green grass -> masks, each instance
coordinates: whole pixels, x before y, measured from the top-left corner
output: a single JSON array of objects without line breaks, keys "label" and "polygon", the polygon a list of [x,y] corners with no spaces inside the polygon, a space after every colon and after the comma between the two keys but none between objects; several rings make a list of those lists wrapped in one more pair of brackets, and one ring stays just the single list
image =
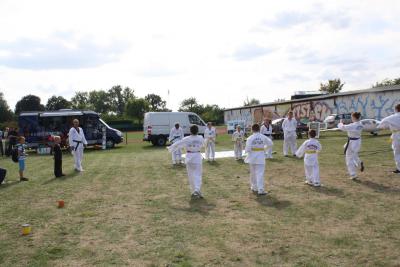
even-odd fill
[{"label": "green grass", "polygon": [[[360,182],[348,181],[343,154],[343,145],[346,139],[343,133],[324,133],[320,141],[324,147],[320,157],[321,180],[325,187],[317,189],[303,185],[303,160],[282,157],[282,141],[276,139],[274,159],[267,162],[266,173],[266,185],[273,193],[268,197],[258,197],[250,193],[248,187],[248,165],[229,159],[220,159],[214,164],[204,163],[203,186],[205,200],[190,200],[185,167],[171,167],[171,157],[165,148],[157,148],[141,141],[142,133],[128,133],[128,145],[123,144],[112,150],[104,151],[86,150],[83,164],[85,172],[81,174],[73,173],[72,156],[64,154],[63,168],[68,177],[61,179],[53,179],[51,156],[37,156],[32,153],[27,160],[26,176],[32,180],[24,183],[18,183],[18,166],[9,159],[0,159],[0,166],[8,169],[8,183],[0,186],[0,266],[108,266],[112,265],[151,266],[394,266],[400,265],[400,177],[391,173],[394,164],[387,133],[376,137],[364,135],[361,156],[366,165],[366,172],[360,175]],[[232,146],[229,135],[220,135],[218,139],[217,150],[231,150]],[[20,224],[32,224],[32,235],[20,236]],[[56,209],[57,199],[65,199],[65,209]]]}]

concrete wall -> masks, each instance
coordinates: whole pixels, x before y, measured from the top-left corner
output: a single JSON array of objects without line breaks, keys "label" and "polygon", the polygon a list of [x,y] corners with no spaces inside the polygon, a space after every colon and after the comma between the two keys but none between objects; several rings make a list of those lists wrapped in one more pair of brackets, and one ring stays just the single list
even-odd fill
[{"label": "concrete wall", "polygon": [[394,112],[394,106],[400,102],[400,88],[388,91],[365,92],[351,95],[335,95],[327,99],[313,100],[305,100],[304,102],[280,103],[276,103],[259,107],[247,108],[246,107],[232,110],[224,111],[225,123],[230,120],[245,120],[249,125],[255,122],[261,122],[263,117],[270,117],[274,119],[284,117],[289,110],[293,110],[296,118],[306,122],[313,118],[319,121],[323,121],[329,115],[335,113],[339,114],[350,113],[356,111],[360,112],[364,118],[374,118],[380,120]]}]

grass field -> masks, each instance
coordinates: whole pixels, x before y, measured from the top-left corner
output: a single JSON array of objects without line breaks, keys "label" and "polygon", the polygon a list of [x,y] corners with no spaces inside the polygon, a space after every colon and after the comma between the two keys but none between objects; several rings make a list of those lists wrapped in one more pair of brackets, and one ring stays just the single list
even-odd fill
[{"label": "grass field", "polygon": [[[0,166],[8,169],[8,183],[0,186],[0,266],[101,266],[118,265],[141,266],[400,266],[400,176],[390,173],[395,167],[387,133],[375,137],[368,135],[363,136],[363,148],[360,154],[367,167],[358,182],[348,180],[342,150],[346,138],[343,133],[326,133],[320,140],[323,146],[320,161],[322,188],[312,188],[304,185],[303,160],[282,157],[282,140],[275,141],[275,159],[267,161],[266,174],[267,189],[273,193],[266,197],[258,197],[250,192],[248,182],[248,165],[229,159],[220,159],[214,164],[204,163],[203,188],[204,200],[191,200],[189,192],[185,167],[171,167],[170,156],[165,148],[157,148],[141,141],[142,133],[129,133],[129,145],[120,145],[115,149],[107,151],[86,150],[83,164],[85,172],[77,174],[73,171],[72,156],[64,153],[64,171],[68,177],[54,180],[52,170],[53,162],[52,157],[31,155],[27,160],[26,176],[32,181],[18,183],[17,165],[9,159],[0,159]],[[224,134],[218,138],[217,150],[227,150],[232,148],[229,136]],[[32,235],[21,237],[21,226],[24,222],[32,225]],[[57,199],[65,200],[65,209],[56,209]],[[267,185],[272,177],[272,186]]]}]

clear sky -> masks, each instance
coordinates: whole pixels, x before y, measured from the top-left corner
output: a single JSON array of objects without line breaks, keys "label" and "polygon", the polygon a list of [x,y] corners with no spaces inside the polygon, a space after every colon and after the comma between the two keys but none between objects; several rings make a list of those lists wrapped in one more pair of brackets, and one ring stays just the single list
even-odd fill
[{"label": "clear sky", "polygon": [[61,95],[70,100],[75,91],[86,91],[94,89],[106,89],[118,84],[134,88],[137,95],[144,96],[148,93],[157,93],[168,101],[167,107],[176,110],[183,99],[194,96],[203,104],[217,104],[225,108],[241,106],[246,97],[258,99],[262,102],[269,102],[279,98],[289,98],[294,91],[307,90],[318,90],[320,82],[337,77],[345,82],[344,90],[364,89],[379,80],[400,77],[400,1],[395,0],[323,1],[266,1],[204,0],[200,1],[180,0],[141,1],[127,0],[100,1],[78,0],[59,1],[51,0],[0,0],[0,89],[11,107],[24,95],[33,94],[40,96],[43,104],[52,95]]}]

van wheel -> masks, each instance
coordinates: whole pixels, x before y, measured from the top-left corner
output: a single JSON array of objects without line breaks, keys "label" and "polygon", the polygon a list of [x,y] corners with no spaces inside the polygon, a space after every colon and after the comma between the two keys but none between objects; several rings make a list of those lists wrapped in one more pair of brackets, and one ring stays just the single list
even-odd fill
[{"label": "van wheel", "polygon": [[109,148],[114,148],[115,144],[116,143],[112,140],[110,139],[106,141],[106,147]]},{"label": "van wheel", "polygon": [[157,141],[155,142],[157,142],[157,146],[165,146],[166,144],[166,140],[163,136],[159,136],[161,137],[158,137]]}]

